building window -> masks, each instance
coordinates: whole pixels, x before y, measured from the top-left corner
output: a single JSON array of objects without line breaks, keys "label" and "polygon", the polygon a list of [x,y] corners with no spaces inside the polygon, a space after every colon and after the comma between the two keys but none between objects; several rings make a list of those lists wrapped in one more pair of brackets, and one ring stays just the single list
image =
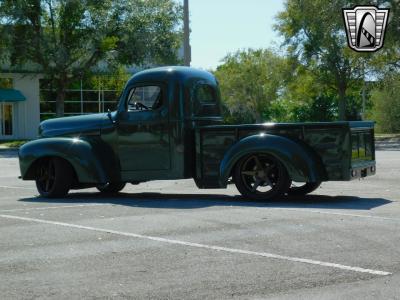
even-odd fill
[{"label": "building window", "polygon": [[9,103],[0,103],[0,120],[1,132],[1,136],[12,136],[13,134],[13,105]]},{"label": "building window", "polygon": [[0,78],[0,89],[12,89],[13,87],[13,79],[11,78]]}]

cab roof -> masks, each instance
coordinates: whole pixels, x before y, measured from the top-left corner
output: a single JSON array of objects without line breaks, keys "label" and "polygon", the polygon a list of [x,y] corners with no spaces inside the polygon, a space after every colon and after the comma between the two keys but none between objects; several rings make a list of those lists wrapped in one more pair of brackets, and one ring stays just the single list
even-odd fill
[{"label": "cab roof", "polygon": [[137,73],[130,78],[127,84],[130,85],[139,82],[145,82],[160,81],[167,82],[171,80],[178,81],[184,83],[189,80],[193,79],[202,80],[208,81],[209,83],[216,84],[216,80],[214,76],[209,72],[193,68],[180,66],[171,66],[165,67],[154,68],[142,71]]}]

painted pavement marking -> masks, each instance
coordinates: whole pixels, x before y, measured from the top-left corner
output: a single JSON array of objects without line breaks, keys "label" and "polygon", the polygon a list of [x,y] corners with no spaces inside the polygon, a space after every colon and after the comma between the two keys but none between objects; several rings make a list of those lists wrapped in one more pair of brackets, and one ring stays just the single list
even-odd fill
[{"label": "painted pavement marking", "polygon": [[287,256],[264,252],[258,252],[232,248],[203,244],[189,242],[158,237],[148,236],[144,235],[107,229],[93,227],[67,223],[40,219],[23,217],[11,215],[0,214],[1,218],[11,219],[53,225],[79,229],[112,234],[123,236],[149,240],[164,243],[191,247],[225,252],[238,254],[242,254],[256,256],[288,261],[333,268],[362,273],[368,273],[374,275],[386,276],[391,274],[390,272],[363,268],[359,267],[350,266],[334,263],[315,260],[304,258],[293,257]]}]

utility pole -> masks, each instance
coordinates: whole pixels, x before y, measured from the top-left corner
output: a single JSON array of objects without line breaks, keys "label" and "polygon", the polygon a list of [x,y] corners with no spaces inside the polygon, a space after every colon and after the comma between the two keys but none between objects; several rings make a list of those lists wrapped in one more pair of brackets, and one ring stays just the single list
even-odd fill
[{"label": "utility pole", "polygon": [[362,95],[362,120],[365,120],[366,116],[365,117],[366,111],[366,85],[365,68],[365,60],[363,59],[362,67],[363,77]]},{"label": "utility pole", "polygon": [[184,65],[186,66],[190,66],[191,60],[191,56],[190,37],[190,33],[189,14],[189,0],[184,0]]}]

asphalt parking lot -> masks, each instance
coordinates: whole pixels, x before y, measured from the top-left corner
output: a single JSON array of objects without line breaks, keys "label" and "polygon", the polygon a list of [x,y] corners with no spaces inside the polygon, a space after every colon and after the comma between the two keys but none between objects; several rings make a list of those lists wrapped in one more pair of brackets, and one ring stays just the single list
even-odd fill
[{"label": "asphalt parking lot", "polygon": [[240,197],[233,185],[227,190],[198,190],[191,180],[177,181],[160,181],[126,187],[121,195],[111,198],[102,196],[93,189],[71,193],[67,198],[51,200],[39,198],[33,182],[24,182],[18,179],[19,171],[16,153],[12,151],[0,151],[0,299],[72,299],[85,298],[156,299],[215,299],[234,298],[257,299],[266,298],[289,299],[400,299],[400,153],[396,147],[381,147],[377,154],[378,174],[365,180],[340,183],[326,183],[310,196],[299,198],[283,198],[278,201],[264,203],[248,201]]}]

